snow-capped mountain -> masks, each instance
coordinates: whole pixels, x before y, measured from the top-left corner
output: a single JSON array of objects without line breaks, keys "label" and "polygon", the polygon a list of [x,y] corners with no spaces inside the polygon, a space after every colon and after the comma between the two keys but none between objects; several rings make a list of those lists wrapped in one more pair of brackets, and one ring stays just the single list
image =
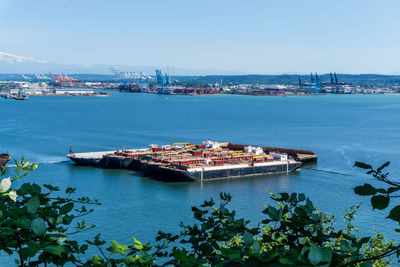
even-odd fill
[{"label": "snow-capped mountain", "polygon": [[[120,71],[136,72],[140,72],[142,71],[153,76],[155,69],[162,69],[163,71],[167,71],[167,66],[140,66],[118,65],[112,65],[100,64],[87,67],[75,64],[61,64],[49,62],[29,57],[21,56],[1,51],[0,52],[0,73],[45,73],[52,72],[56,73],[95,74],[111,74],[110,67],[116,68]],[[222,74],[232,74],[236,72],[213,69],[189,69],[170,66],[168,71],[173,75],[199,75]],[[240,72],[236,74],[244,74]]]}]

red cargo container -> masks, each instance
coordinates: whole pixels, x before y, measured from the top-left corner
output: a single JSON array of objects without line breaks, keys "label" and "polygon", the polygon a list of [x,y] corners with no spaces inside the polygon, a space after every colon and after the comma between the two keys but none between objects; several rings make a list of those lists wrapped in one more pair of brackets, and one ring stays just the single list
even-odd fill
[{"label": "red cargo container", "polygon": [[214,153],[208,152],[209,153],[204,153],[204,157],[213,157],[214,155]]},{"label": "red cargo container", "polygon": [[200,149],[205,149],[205,145],[198,145],[197,148]]},{"label": "red cargo container", "polygon": [[154,152],[158,152],[162,151],[162,148],[160,147],[152,147],[152,151]]},{"label": "red cargo container", "polygon": [[194,151],[192,152],[193,156],[201,156],[202,155],[202,151]]}]

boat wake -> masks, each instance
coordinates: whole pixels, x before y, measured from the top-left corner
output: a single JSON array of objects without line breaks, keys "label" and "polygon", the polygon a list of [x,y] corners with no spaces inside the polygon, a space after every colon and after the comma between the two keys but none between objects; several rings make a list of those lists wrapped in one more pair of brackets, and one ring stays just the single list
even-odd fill
[{"label": "boat wake", "polygon": [[[57,164],[61,163],[70,162],[70,160],[62,160],[58,161],[53,161],[47,162],[43,162],[35,163],[40,166],[41,165],[53,164]],[[13,168],[18,166],[14,164],[8,164],[2,167],[9,168]]]},{"label": "boat wake", "polygon": [[302,167],[302,169],[305,169],[315,171],[329,173],[341,175],[348,176],[352,176],[352,174],[345,173],[333,171],[327,170],[318,169],[312,168]]}]

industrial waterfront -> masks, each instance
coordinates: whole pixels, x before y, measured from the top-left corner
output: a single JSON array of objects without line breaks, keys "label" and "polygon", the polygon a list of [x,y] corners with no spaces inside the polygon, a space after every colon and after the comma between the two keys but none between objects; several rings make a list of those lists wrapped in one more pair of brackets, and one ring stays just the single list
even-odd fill
[{"label": "industrial waterfront", "polygon": [[[24,157],[42,165],[22,182],[33,181],[40,184],[50,183],[64,188],[68,186],[78,187],[78,194],[97,198],[104,204],[86,219],[88,224],[95,223],[97,228],[83,235],[87,237],[102,232],[104,238],[125,242],[132,235],[144,242],[153,240],[158,230],[175,233],[177,225],[182,221],[189,222],[191,218],[190,207],[212,197],[217,200],[219,192],[229,192],[234,196],[232,205],[240,215],[253,219],[261,218],[264,204],[269,201],[268,189],[274,192],[305,192],[318,207],[332,214],[337,214],[340,223],[346,207],[366,200],[355,195],[352,190],[355,186],[366,182],[366,176],[352,166],[355,160],[365,161],[375,165],[390,160],[395,167],[400,163],[400,145],[398,141],[399,100],[400,95],[327,95],[292,97],[255,97],[239,95],[189,96],[170,96],[155,94],[128,94],[113,92],[113,97],[99,98],[73,98],[69,97],[31,98],[27,101],[10,101],[0,98],[0,112],[4,125],[0,130],[0,151],[10,153],[13,158]],[[244,178],[193,183],[164,183],[130,170],[106,169],[78,166],[70,162],[45,164],[49,162],[67,161],[66,155],[71,145],[75,152],[113,150],[127,148],[144,147],[151,143],[164,144],[181,141],[199,143],[205,139],[272,146],[311,149],[319,155],[318,164],[303,166],[300,172]],[[374,221],[375,227],[390,238],[395,238],[392,231],[388,231],[395,223],[383,219],[380,212],[371,212],[367,202],[362,206],[357,217],[357,225],[361,225],[361,233],[373,233],[370,222]],[[0,259],[0,265],[7,261],[8,257]]]},{"label": "industrial waterfront", "polygon": [[143,93],[173,95],[205,95],[228,94],[262,96],[288,96],[334,94],[392,94],[400,92],[400,77],[387,75],[367,75],[368,79],[361,75],[343,75],[332,73],[321,75],[314,73],[308,75],[249,75],[213,76],[184,76],[178,77],[170,76],[169,72],[165,73],[156,68],[154,76],[141,72],[124,72],[111,68],[113,75],[92,75],[88,74],[83,76],[62,74],[20,74],[0,75],[0,95],[7,99],[28,100],[29,96],[111,96],[107,91],[118,91],[126,93]]}]

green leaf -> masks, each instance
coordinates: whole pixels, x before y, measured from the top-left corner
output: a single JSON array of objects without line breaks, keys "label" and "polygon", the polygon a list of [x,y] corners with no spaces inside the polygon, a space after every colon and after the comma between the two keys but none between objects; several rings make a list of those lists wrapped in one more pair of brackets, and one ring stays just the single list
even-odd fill
[{"label": "green leaf", "polygon": [[164,240],[163,245],[162,243],[161,249],[163,249],[167,248],[169,243],[168,240]]},{"label": "green leaf", "polygon": [[316,265],[320,263],[323,259],[324,255],[323,256],[323,252],[321,248],[315,244],[312,244],[310,248],[309,255],[308,253],[308,258],[310,262],[312,265]]},{"label": "green leaf", "polygon": [[376,195],[371,198],[371,203],[373,207],[373,209],[380,209],[380,210],[384,209],[389,206],[390,199],[389,197],[381,195]]},{"label": "green leaf", "polygon": [[354,167],[356,167],[364,169],[372,169],[372,166],[371,165],[356,161],[354,165]]},{"label": "green leaf", "polygon": [[344,240],[340,241],[340,250],[343,252],[347,253],[351,253],[357,250],[357,248],[353,247],[352,247],[350,243]]},{"label": "green leaf", "polygon": [[248,246],[252,245],[253,241],[253,235],[247,231],[243,234],[243,240],[246,246]]},{"label": "green leaf", "polygon": [[388,217],[386,218],[389,218],[395,221],[400,222],[400,205],[399,205],[395,207],[390,211],[390,212]]},{"label": "green leaf", "polygon": [[306,207],[310,209],[312,211],[314,208],[313,202],[308,198],[306,200]]},{"label": "green leaf", "polygon": [[320,261],[324,263],[328,266],[330,266],[330,265],[332,258],[332,250],[329,248],[323,248],[322,251],[322,261]]},{"label": "green leaf", "polygon": [[38,197],[36,196],[33,197],[28,201],[27,210],[28,213],[32,214],[36,213],[40,205],[40,201]]},{"label": "green leaf", "polygon": [[287,258],[280,258],[279,261],[281,264],[286,265],[293,265],[294,263],[291,259]]},{"label": "green leaf", "polygon": [[254,253],[258,254],[260,253],[260,249],[261,249],[260,243],[256,242],[253,242],[252,247]]},{"label": "green leaf", "polygon": [[42,218],[38,217],[39,218],[34,219],[31,224],[31,227],[33,231],[36,235],[41,235],[45,233],[46,229],[46,224],[44,220]]},{"label": "green leaf", "polygon": [[390,162],[389,161],[385,163],[376,170],[379,172],[383,169],[390,165]]},{"label": "green leaf", "polygon": [[102,260],[97,254],[93,256],[91,260],[93,263],[98,264],[100,265],[102,262]]},{"label": "green leaf", "polygon": [[281,200],[285,201],[289,199],[289,194],[285,192],[281,193],[280,192],[281,198]]},{"label": "green leaf", "polygon": [[239,260],[241,258],[241,254],[240,251],[234,250],[230,250],[229,253],[229,258],[232,260]]},{"label": "green leaf", "polygon": [[371,185],[366,183],[364,185],[355,187],[354,192],[359,195],[366,196],[371,195],[375,195],[377,191],[378,190]]},{"label": "green leaf", "polygon": [[130,265],[129,264],[131,264],[135,262],[135,257],[134,259],[131,255],[129,258],[128,256],[125,260],[127,264],[128,263],[128,267],[129,266],[132,266]]},{"label": "green leaf", "polygon": [[41,193],[41,188],[40,186],[36,184],[32,184],[30,193],[32,194],[30,195],[40,195]]},{"label": "green leaf", "polygon": [[20,188],[18,191],[18,194],[21,195],[25,195],[29,194],[31,189],[31,185],[28,183],[24,183]]},{"label": "green leaf", "polygon": [[308,258],[307,256],[309,255],[305,254],[309,251],[309,248],[307,247],[303,247],[303,248],[300,254],[297,259],[302,262],[308,262]]},{"label": "green leaf", "polygon": [[109,251],[113,253],[119,253],[121,255],[125,255],[127,250],[129,249],[127,245],[122,245],[117,242],[118,241],[112,240],[111,239],[112,246],[108,248]]},{"label": "green leaf", "polygon": [[173,250],[173,252],[174,258],[182,262],[186,262],[187,258],[187,257],[186,253],[178,249],[177,249]]},{"label": "green leaf", "polygon": [[63,223],[67,225],[68,225],[72,222],[73,218],[74,217],[66,215],[64,216],[63,217]]},{"label": "green leaf", "polygon": [[65,205],[60,208],[60,212],[61,214],[65,214],[69,212],[73,209],[74,205],[74,203],[69,203]]},{"label": "green leaf", "polygon": [[311,216],[310,216],[313,221],[315,222],[319,222],[320,221],[320,217],[316,214],[311,214]]},{"label": "green leaf", "polygon": [[80,248],[80,251],[84,252],[85,251],[88,249],[88,245],[87,244],[83,244]]},{"label": "green leaf", "polygon": [[31,220],[27,218],[22,218],[20,221],[20,227],[24,229],[29,229],[31,226]]},{"label": "green leaf", "polygon": [[134,244],[134,247],[139,250],[143,249],[143,244],[135,238],[133,237],[130,238],[134,241],[135,246]]},{"label": "green leaf", "polygon": [[368,243],[371,238],[372,237],[364,237],[362,238],[358,241],[358,242],[360,246],[364,244],[364,243]]},{"label": "green leaf", "polygon": [[275,208],[271,206],[270,206],[267,208],[267,212],[271,219],[276,220],[278,219],[278,210]]},{"label": "green leaf", "polygon": [[298,200],[300,201],[304,201],[306,198],[305,194],[304,193],[300,193],[298,196]]},{"label": "green leaf", "polygon": [[54,187],[54,186],[48,184],[44,184],[43,186],[51,191],[59,191],[59,188],[58,187]]},{"label": "green leaf", "polygon": [[398,187],[391,187],[387,189],[387,192],[390,194],[395,192],[399,190],[400,190],[400,188]]},{"label": "green leaf", "polygon": [[38,248],[36,247],[26,247],[22,248],[19,252],[19,254],[23,257],[21,258],[26,259],[30,257],[34,257],[38,251]]},{"label": "green leaf", "polygon": [[48,253],[59,256],[61,256],[62,249],[58,246],[52,245],[48,245],[50,246],[45,247],[43,250]]},{"label": "green leaf", "polygon": [[360,267],[373,267],[373,265],[371,261],[366,261],[362,263],[361,263]]}]

